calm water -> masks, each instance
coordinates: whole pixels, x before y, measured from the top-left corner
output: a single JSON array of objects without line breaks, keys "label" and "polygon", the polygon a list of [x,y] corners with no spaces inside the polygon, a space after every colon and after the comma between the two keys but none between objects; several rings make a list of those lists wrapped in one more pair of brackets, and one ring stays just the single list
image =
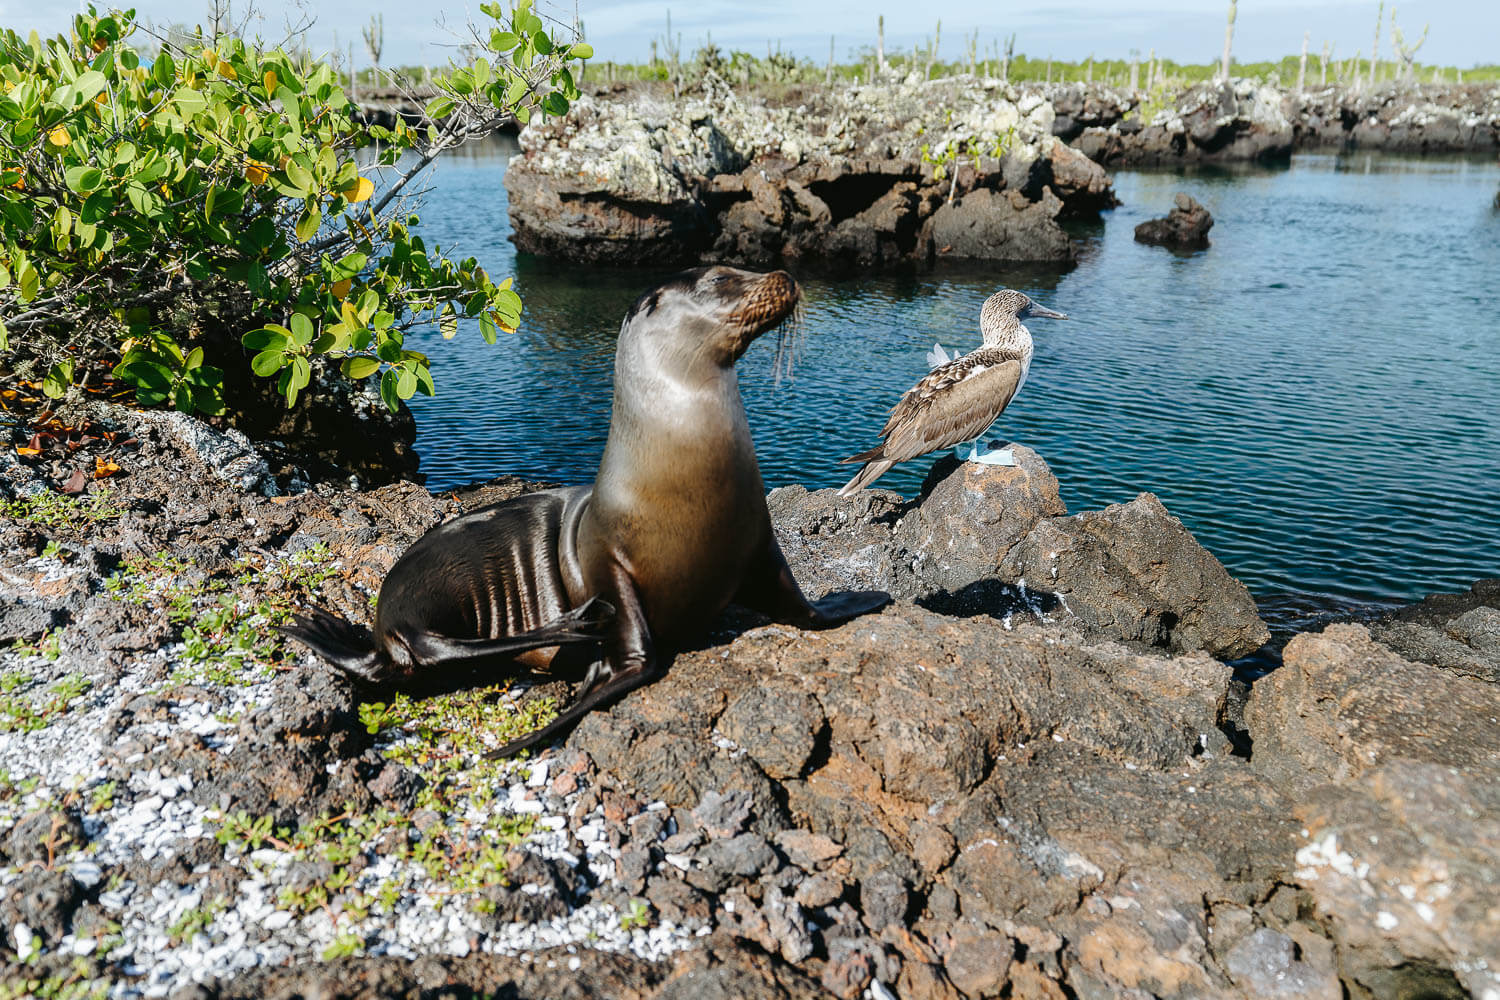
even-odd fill
[{"label": "calm water", "polygon": [[[1037,353],[1027,384],[998,429],[1047,458],[1071,510],[1095,508],[1152,490],[1255,593],[1268,615],[1285,627],[1315,609],[1404,600],[1500,574],[1500,218],[1493,206],[1500,170],[1494,163],[1309,155],[1280,171],[1115,175],[1121,207],[1084,231],[1080,266],[1065,275],[1015,267],[944,268],[923,276],[804,281],[807,339],[794,382],[772,388],[769,337],[741,362],[742,387],[767,485],[836,486],[850,475],[836,460],[872,445],[886,408],[924,371],[923,353],[936,341],[964,351],[978,343],[977,309],[996,287],[1014,286],[1075,318],[1071,322],[1032,321]],[[514,274],[527,309],[521,333],[489,348],[473,329],[446,344],[431,336],[439,396],[415,401],[423,468],[433,489],[504,473],[571,483],[591,480],[608,430],[614,338],[624,311],[657,274],[580,271],[513,252],[502,179],[509,148],[494,148],[444,166],[422,210],[426,230],[479,257],[497,275]],[[1210,250],[1186,257],[1133,243],[1133,226],[1166,210],[1178,189],[1206,204],[1216,220]],[[912,493],[931,458],[893,469],[878,485]]]}]

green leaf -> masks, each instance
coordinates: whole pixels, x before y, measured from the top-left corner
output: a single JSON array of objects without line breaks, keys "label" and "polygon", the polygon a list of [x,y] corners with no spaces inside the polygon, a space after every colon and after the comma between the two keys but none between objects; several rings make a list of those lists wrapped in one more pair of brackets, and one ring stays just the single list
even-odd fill
[{"label": "green leaf", "polygon": [[380,305],[380,298],[374,289],[366,289],[360,296],[356,307],[360,324],[367,324]]},{"label": "green leaf", "polygon": [[154,60],[151,72],[151,76],[159,86],[165,87],[174,82],[176,69],[174,60],[169,51],[163,49]]},{"label": "green leaf", "polygon": [[287,363],[287,354],[282,350],[272,348],[261,352],[251,359],[251,367],[255,374],[263,376],[268,376],[282,369]]},{"label": "green leaf", "polygon": [[33,266],[28,263],[20,269],[17,277],[19,288],[19,298],[22,303],[28,303],[34,299],[40,287],[40,278]]},{"label": "green leaf", "polygon": [[328,275],[329,281],[351,280],[358,276],[368,261],[368,257],[361,253],[350,253],[331,265]]},{"label": "green leaf", "polygon": [[346,359],[342,364],[341,368],[346,377],[357,380],[364,379],[380,369],[382,363],[379,359],[361,356]]},{"label": "green leaf", "polygon": [[569,57],[584,60],[590,59],[594,57],[594,51],[593,46],[587,43],[581,42],[573,45],[569,51]]},{"label": "green leaf", "polygon": [[313,341],[314,334],[314,328],[310,318],[300,313],[293,313],[290,319],[292,341],[298,347],[304,347]]},{"label": "green leaf", "polygon": [[397,390],[398,377],[394,369],[387,369],[382,376],[380,382],[380,391],[382,399],[390,411],[395,412],[399,410],[400,400]]},{"label": "green leaf", "polygon": [[497,339],[498,327],[495,320],[490,312],[482,312],[479,318],[481,333],[484,339],[488,344],[493,345],[497,343]]},{"label": "green leaf", "polygon": [[202,364],[204,355],[204,349],[200,346],[192,350],[184,360],[183,365],[184,370],[189,371],[199,368]]},{"label": "green leaf", "polygon": [[410,366],[402,365],[399,369],[400,374],[398,378],[396,391],[399,398],[403,400],[410,399],[416,392],[418,385],[418,378]]},{"label": "green leaf", "polygon": [[283,350],[291,339],[291,332],[287,328],[272,324],[248,332],[242,336],[242,344],[246,349],[259,351],[271,348]]},{"label": "green leaf", "polygon": [[8,331],[3,321],[0,321],[0,353],[5,353],[9,351],[10,347],[8,336]]},{"label": "green leaf", "polygon": [[164,366],[150,361],[136,361],[118,366],[113,373],[135,387],[137,400],[144,405],[156,405],[167,400],[173,382],[171,372]]},{"label": "green leaf", "polygon": [[437,121],[447,117],[451,112],[454,106],[453,99],[446,97],[437,97],[427,105],[425,112],[427,118]]},{"label": "green leaf", "polygon": [[11,282],[11,273],[4,263],[0,261],[0,290],[7,288]]},{"label": "green leaf", "polygon": [[544,100],[542,106],[543,111],[552,116],[561,116],[566,114],[569,108],[569,101],[560,93],[555,91],[548,94]]},{"label": "green leaf", "polygon": [[298,219],[294,231],[298,240],[304,243],[310,241],[317,232],[322,222],[321,211],[314,206],[309,206]]},{"label": "green leaf", "polygon": [[43,392],[48,398],[57,399],[65,395],[72,383],[75,366],[75,361],[68,359],[54,364],[43,379],[41,386]]},{"label": "green leaf", "polygon": [[306,196],[312,192],[314,181],[311,173],[293,160],[288,160],[284,171],[293,189],[297,192],[297,196]]},{"label": "green leaf", "polygon": [[491,32],[489,46],[492,51],[501,54],[507,53],[514,49],[519,42],[519,38],[515,33],[496,29]]},{"label": "green leaf", "polygon": [[553,43],[550,37],[542,30],[537,30],[532,36],[532,41],[537,52],[542,55],[548,55],[552,53],[553,49]]},{"label": "green leaf", "polygon": [[81,74],[74,83],[77,103],[85,103],[92,100],[100,93],[106,89],[108,81],[103,74],[93,70],[89,70]]},{"label": "green leaf", "polygon": [[386,340],[377,347],[376,352],[377,356],[382,360],[391,363],[398,362],[401,358],[401,348],[399,344],[393,340]]},{"label": "green leaf", "polygon": [[450,339],[456,335],[458,328],[458,318],[452,311],[451,306],[447,306],[439,319],[439,325],[440,331],[444,339]]},{"label": "green leaf", "polygon": [[67,169],[64,174],[65,182],[70,190],[79,194],[87,194],[98,188],[103,180],[103,174],[101,170],[85,165],[79,165]]}]

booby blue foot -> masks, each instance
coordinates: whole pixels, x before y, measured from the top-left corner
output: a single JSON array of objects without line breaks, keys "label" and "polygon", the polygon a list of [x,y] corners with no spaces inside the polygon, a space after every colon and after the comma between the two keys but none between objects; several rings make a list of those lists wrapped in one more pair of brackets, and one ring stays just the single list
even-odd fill
[{"label": "booby blue foot", "polygon": [[977,450],[970,460],[981,464],[1011,467],[1017,465],[1012,447],[1005,448],[994,448],[981,452]]},{"label": "booby blue foot", "polygon": [[986,447],[982,448],[979,442],[972,443],[958,446],[954,451],[955,457],[962,461],[967,461],[981,464],[1011,467],[1016,465],[1013,448],[1009,447],[1000,448]]}]

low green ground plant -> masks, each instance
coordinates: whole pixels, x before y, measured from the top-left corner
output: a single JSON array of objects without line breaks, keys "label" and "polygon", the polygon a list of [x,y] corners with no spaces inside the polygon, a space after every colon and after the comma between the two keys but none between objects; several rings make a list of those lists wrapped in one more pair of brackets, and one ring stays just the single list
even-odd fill
[{"label": "low green ground plant", "polygon": [[[507,851],[533,834],[536,817],[495,808],[497,795],[516,779],[515,762],[485,760],[482,754],[493,746],[539,727],[557,715],[556,700],[544,697],[517,704],[503,687],[492,685],[418,700],[401,695],[389,703],[364,703],[359,716],[380,743],[384,756],[409,768],[421,785],[410,810],[381,807],[363,815],[352,812],[321,816],[295,828],[276,825],[272,817],[239,812],[222,817],[216,839],[245,853],[271,847],[297,861],[319,862],[330,873],[320,881],[281,890],[277,906],[300,917],[322,909],[334,917],[336,934],[328,952],[353,955],[364,947],[359,927],[370,917],[388,917],[415,892],[439,909],[456,902],[481,912],[492,906],[484,890],[506,885]],[[377,855],[397,863],[393,873],[379,880],[369,876],[367,862]]]}]

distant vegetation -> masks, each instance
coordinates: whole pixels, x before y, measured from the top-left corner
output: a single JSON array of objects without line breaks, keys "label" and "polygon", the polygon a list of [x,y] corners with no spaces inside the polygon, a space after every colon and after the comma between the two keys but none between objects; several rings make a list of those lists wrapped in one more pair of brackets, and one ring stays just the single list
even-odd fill
[{"label": "distant vegetation", "polygon": [[[1094,82],[1129,88],[1134,78],[1139,89],[1147,89],[1154,79],[1172,85],[1188,85],[1214,79],[1219,70],[1219,62],[1185,63],[1145,56],[1121,59],[1055,60],[1018,53],[1008,62],[994,56],[953,60],[931,59],[921,48],[886,51],[886,74],[901,78],[914,71],[930,79],[974,74],[1017,82]],[[867,83],[878,74],[872,48],[858,50],[854,61],[821,64],[772,50],[768,55],[722,50],[710,44],[675,63],[665,58],[639,63],[594,62],[589,65],[583,84],[644,81],[693,83],[711,69],[731,84],[814,84],[832,79],[845,83]],[[1328,59],[1325,76],[1317,54],[1309,54],[1304,86],[1342,85],[1371,78],[1370,59]],[[1289,87],[1297,84],[1300,55],[1289,55],[1278,61],[1232,62],[1231,76],[1257,79]],[[1500,63],[1465,69],[1417,64],[1412,77],[1418,82],[1500,82]],[[1397,80],[1401,64],[1382,60],[1376,69],[1377,83]]]},{"label": "distant vegetation", "polygon": [[[692,86],[711,71],[734,86],[869,82],[876,77],[903,78],[914,71],[926,78],[976,75],[1020,82],[1100,82],[1124,88],[1179,87],[1214,79],[1221,71],[1220,57],[1207,58],[1203,63],[1183,63],[1156,57],[1155,51],[1125,53],[1123,58],[1091,58],[1071,62],[1016,51],[1017,37],[981,39],[977,32],[956,37],[944,34],[940,20],[923,44],[907,49],[885,48],[883,18],[878,18],[865,38],[832,36],[825,60],[795,56],[768,42],[765,53],[722,49],[709,36],[695,51],[684,50],[681,32],[674,32],[668,10],[663,34],[651,41],[651,58],[644,62],[589,61],[580,76],[580,84],[650,81]],[[1388,24],[1384,3],[1376,7],[1373,38],[1381,56],[1375,64],[1362,52],[1341,54],[1324,42],[1303,54],[1293,54],[1276,61],[1245,62],[1230,59],[1231,76],[1256,79],[1292,87],[1302,78],[1305,87],[1382,83],[1407,77],[1418,82],[1500,82],[1500,63],[1464,69],[1415,62],[1415,55],[1427,34],[1408,45],[1391,9]],[[409,66],[396,70],[396,76],[414,82],[432,81],[437,71]],[[392,77],[369,68],[355,73],[360,86],[377,86]],[[1381,48],[1381,29],[1388,39]]]}]

